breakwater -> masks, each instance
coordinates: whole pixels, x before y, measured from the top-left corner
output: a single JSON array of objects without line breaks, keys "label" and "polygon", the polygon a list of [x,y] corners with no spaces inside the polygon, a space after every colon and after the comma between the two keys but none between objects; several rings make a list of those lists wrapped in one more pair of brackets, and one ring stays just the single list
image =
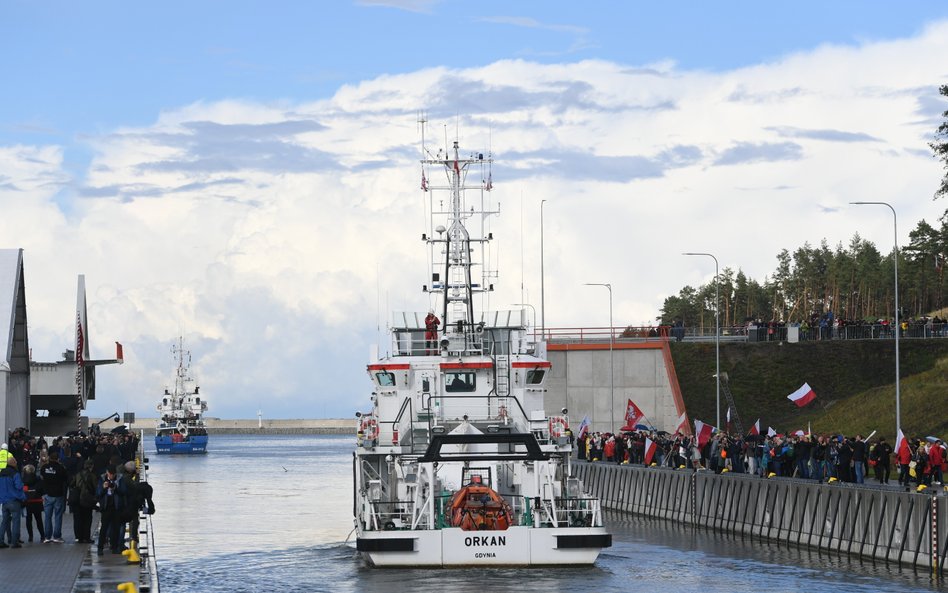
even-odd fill
[{"label": "breakwater", "polygon": [[[269,434],[273,435],[314,434],[321,435],[332,434],[347,435],[356,433],[356,419],[233,419],[205,418],[206,426],[209,434]],[[129,425],[129,429],[135,431],[144,430],[147,435],[153,432],[159,420],[153,418],[137,418],[135,422]]]},{"label": "breakwater", "polygon": [[572,468],[590,493],[600,498],[604,508],[673,521],[704,528],[814,548],[837,554],[863,557],[927,569],[942,578],[948,547],[948,497],[933,495],[938,491],[933,489],[920,493],[882,487],[862,486],[841,483],[825,484],[801,480],[778,478],[765,479],[745,474],[700,472],[651,467],[575,462]]}]

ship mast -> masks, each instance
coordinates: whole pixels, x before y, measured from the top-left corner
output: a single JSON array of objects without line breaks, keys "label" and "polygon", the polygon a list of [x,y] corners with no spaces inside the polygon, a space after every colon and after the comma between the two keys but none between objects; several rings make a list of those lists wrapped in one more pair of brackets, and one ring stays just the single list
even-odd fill
[{"label": "ship mast", "polygon": [[[429,198],[432,218],[429,227],[435,233],[424,235],[431,251],[432,281],[430,292],[441,296],[440,310],[445,336],[451,342],[460,344],[460,348],[450,347],[452,351],[469,351],[475,344],[479,325],[474,312],[474,295],[491,291],[493,287],[488,281],[492,274],[487,267],[486,247],[493,236],[486,232],[486,219],[498,211],[488,211],[485,205],[485,193],[491,189],[483,174],[493,161],[490,154],[475,153],[467,157],[461,155],[458,141],[432,155],[424,146],[424,135],[422,135],[423,151],[422,168],[423,176],[422,189],[426,192],[448,194],[446,202],[436,202],[433,195]],[[429,168],[443,169],[447,183],[443,185],[429,184],[424,172]],[[468,175],[477,176],[477,170],[482,174],[478,184],[467,185]],[[477,280],[474,271],[475,266],[480,268],[481,276]],[[422,130],[427,121],[421,118]]]}]

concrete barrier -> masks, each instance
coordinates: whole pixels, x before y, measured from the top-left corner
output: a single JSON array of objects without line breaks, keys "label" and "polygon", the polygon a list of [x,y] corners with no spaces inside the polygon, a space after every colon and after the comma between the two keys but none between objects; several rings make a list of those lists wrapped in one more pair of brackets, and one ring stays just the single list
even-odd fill
[{"label": "concrete barrier", "polygon": [[857,556],[930,569],[934,575],[943,576],[948,543],[948,498],[934,488],[921,493],[842,483],[824,484],[802,480],[779,478],[764,479],[747,474],[698,472],[665,468],[599,463],[575,462],[572,467],[575,475],[582,480],[588,492],[600,498],[604,508],[669,520],[724,532],[819,549],[842,555]]}]

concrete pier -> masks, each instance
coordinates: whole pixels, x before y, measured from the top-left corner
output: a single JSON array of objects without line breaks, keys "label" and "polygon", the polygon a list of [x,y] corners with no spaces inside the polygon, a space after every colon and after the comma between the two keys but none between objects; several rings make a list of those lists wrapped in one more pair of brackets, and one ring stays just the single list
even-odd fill
[{"label": "concrete pier", "polygon": [[604,508],[675,521],[686,524],[843,554],[930,569],[934,575],[943,576],[948,542],[948,500],[940,486],[920,493],[892,488],[839,483],[823,484],[805,480],[778,478],[765,479],[746,474],[698,472],[664,468],[598,463],[574,462],[573,469],[591,494],[600,497]]},{"label": "concrete pier", "polygon": [[[205,418],[209,435],[220,434],[314,434],[318,435],[333,434],[347,435],[356,433],[356,419],[264,419],[260,422],[256,419],[233,419]],[[129,426],[130,430],[137,431],[144,429],[146,436],[153,436],[158,422],[158,418],[136,418],[136,422]],[[108,428],[107,423],[102,425],[104,430]]]}]

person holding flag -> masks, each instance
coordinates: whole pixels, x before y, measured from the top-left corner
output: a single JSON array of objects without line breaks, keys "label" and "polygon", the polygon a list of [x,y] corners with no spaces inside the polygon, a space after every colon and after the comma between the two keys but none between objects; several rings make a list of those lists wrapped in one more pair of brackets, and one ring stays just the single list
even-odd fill
[{"label": "person holding flag", "polygon": [[898,433],[895,451],[896,460],[899,465],[899,485],[909,486],[910,476],[909,467],[912,457],[908,442],[900,428]]}]

